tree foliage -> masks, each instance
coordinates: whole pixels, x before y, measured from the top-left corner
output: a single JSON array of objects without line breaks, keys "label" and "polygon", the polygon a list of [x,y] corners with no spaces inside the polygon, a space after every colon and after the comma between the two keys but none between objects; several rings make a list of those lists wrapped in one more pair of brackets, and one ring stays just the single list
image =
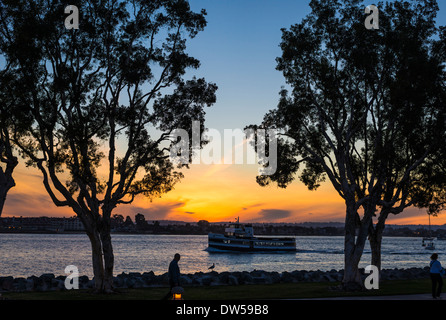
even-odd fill
[{"label": "tree foliage", "polygon": [[10,129],[14,121],[17,121],[14,110],[17,110],[13,106],[13,102],[4,89],[7,82],[10,81],[10,76],[6,70],[2,70],[0,73],[0,145],[0,217],[2,213],[8,191],[15,186],[15,181],[13,177],[13,173],[18,164],[18,160],[14,153],[11,137]]},{"label": "tree foliage", "polygon": [[377,216],[382,226],[389,214],[398,214],[412,206],[429,209],[430,213],[438,213],[445,205],[445,118],[446,112],[445,61],[445,29],[436,26],[436,15],[439,9],[436,1],[396,1],[378,4],[380,30],[367,30],[364,25],[364,2],[352,0],[339,1],[313,0],[310,4],[312,11],[302,22],[282,31],[282,56],[277,59],[277,69],[284,73],[288,89],[282,89],[278,106],[265,115],[261,128],[276,128],[279,132],[278,171],[273,176],[258,176],[260,186],[275,183],[284,188],[298,178],[311,190],[316,190],[324,181],[329,181],[346,204],[346,271],[345,282],[359,282],[357,267],[368,235],[373,236],[376,231],[372,218]]},{"label": "tree foliage", "polygon": [[192,12],[187,0],[121,1],[90,0],[70,2],[80,8],[79,29],[67,30],[64,25],[66,3],[56,0],[3,1],[0,7],[0,49],[6,60],[6,68],[13,74],[15,81],[6,88],[16,103],[25,107],[33,122],[25,132],[12,129],[14,142],[29,165],[40,170],[45,188],[56,206],[70,206],[83,222],[92,241],[94,269],[98,290],[110,289],[113,259],[110,237],[110,218],[112,210],[119,205],[131,203],[139,194],[153,199],[169,191],[184,175],[168,160],[171,143],[170,133],[179,127],[191,132],[192,120],[198,120],[204,130],[205,107],[215,103],[216,85],[197,78],[184,79],[187,70],[199,68],[200,62],[186,53],[186,40],[194,37],[206,27],[205,11]]}]

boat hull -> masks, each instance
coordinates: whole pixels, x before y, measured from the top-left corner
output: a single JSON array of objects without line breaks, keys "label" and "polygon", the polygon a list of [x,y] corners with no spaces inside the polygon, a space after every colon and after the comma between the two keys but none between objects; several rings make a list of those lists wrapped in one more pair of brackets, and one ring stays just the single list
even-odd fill
[{"label": "boat hull", "polygon": [[219,234],[208,234],[208,247],[210,248],[227,251],[248,252],[296,252],[296,242],[294,237],[253,237],[249,238],[237,237],[230,237]]}]

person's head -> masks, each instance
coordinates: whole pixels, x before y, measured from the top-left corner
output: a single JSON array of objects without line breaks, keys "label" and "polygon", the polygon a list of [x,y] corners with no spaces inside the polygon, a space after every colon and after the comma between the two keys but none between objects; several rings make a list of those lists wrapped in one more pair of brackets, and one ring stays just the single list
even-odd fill
[{"label": "person's head", "polygon": [[437,260],[438,259],[438,255],[439,254],[435,253],[431,255],[431,260]]},{"label": "person's head", "polygon": [[174,256],[174,260],[175,260],[179,261],[180,259],[180,254],[176,253]]}]

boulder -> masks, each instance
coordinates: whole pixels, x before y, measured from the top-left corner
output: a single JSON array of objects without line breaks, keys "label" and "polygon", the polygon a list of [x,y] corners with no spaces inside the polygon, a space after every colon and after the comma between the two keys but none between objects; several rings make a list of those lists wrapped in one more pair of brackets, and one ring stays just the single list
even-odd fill
[{"label": "boulder", "polygon": [[229,275],[228,278],[228,284],[231,285],[239,285],[239,281],[238,281],[237,277],[236,277],[233,275]]},{"label": "boulder", "polygon": [[146,285],[150,286],[154,282],[156,277],[153,271],[149,271],[151,272],[145,272],[142,274],[142,278]]},{"label": "boulder", "polygon": [[86,288],[87,284],[88,284],[89,280],[88,276],[84,275],[79,277],[79,287],[80,289],[85,288]]},{"label": "boulder", "polygon": [[11,276],[7,276],[9,277],[0,277],[0,287],[2,290],[6,290],[8,291],[12,289],[13,288],[14,278]]},{"label": "boulder", "polygon": [[201,278],[201,284],[206,286],[210,286],[211,284],[215,283],[214,277],[211,275],[206,275]]},{"label": "boulder", "polygon": [[26,291],[27,281],[27,279],[19,277],[14,279],[14,283],[13,285],[14,291],[18,291],[21,292]]},{"label": "boulder", "polygon": [[180,277],[180,281],[181,285],[192,285],[193,282],[191,278],[187,275],[181,275]]},{"label": "boulder", "polygon": [[253,278],[249,272],[245,271],[243,271],[240,275],[239,279],[239,283],[242,284],[250,284],[254,283],[254,282]]},{"label": "boulder", "polygon": [[[314,271],[300,270],[296,270],[291,272],[285,271],[281,273],[258,270],[249,271],[224,272],[218,273],[214,271],[206,273],[201,272],[197,272],[193,274],[182,274],[180,280],[183,286],[205,285],[203,286],[220,285],[266,284],[274,283],[313,282],[337,282],[342,281],[343,275],[343,270],[331,270],[326,272],[319,270]],[[55,277],[54,274],[49,273],[39,276],[31,276],[27,278],[0,277],[0,290],[5,291],[35,291],[64,290],[66,276],[61,276]],[[117,274],[113,280],[113,285],[117,288],[140,288],[152,286],[169,286],[169,280],[168,273],[156,275],[152,271],[142,273],[134,272]],[[399,280],[422,279],[429,278],[429,267],[424,267],[420,268],[396,269],[381,269],[380,280]],[[94,278],[90,280],[87,276],[79,276],[79,289],[90,289],[94,287]],[[364,269],[361,269],[361,277],[364,279],[369,275],[364,273]]]},{"label": "boulder", "polygon": [[291,273],[284,271],[281,275],[281,282],[285,283],[289,283],[294,282],[294,281],[293,277]]},{"label": "boulder", "polygon": [[217,275],[218,281],[219,283],[224,284],[228,284],[229,280],[230,273],[228,272],[223,272]]}]

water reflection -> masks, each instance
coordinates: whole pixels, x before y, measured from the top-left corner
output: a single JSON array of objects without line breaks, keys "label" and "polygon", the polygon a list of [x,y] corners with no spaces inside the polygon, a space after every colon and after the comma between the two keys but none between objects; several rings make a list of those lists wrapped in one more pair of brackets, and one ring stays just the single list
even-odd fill
[{"label": "water reflection", "polygon": [[[169,262],[178,251],[182,257],[180,263],[181,273],[209,272],[209,266],[215,263],[215,272],[263,270],[268,271],[320,270],[343,269],[343,237],[297,237],[297,252],[284,254],[268,253],[253,253],[207,252],[207,236],[193,235],[121,235],[113,234],[112,239],[115,256],[115,274],[134,272],[147,272],[152,271],[156,274],[166,273]],[[92,276],[91,252],[89,240],[85,234],[55,234],[51,235],[35,234],[0,234],[0,276],[21,276],[25,277],[47,273],[63,276],[66,265],[76,265],[82,275]],[[422,247],[420,238],[385,238],[383,242],[383,268],[396,268],[425,267],[429,261],[430,252]],[[360,267],[370,264],[370,248],[366,247]],[[441,261],[446,241],[437,241],[436,245]]]}]

